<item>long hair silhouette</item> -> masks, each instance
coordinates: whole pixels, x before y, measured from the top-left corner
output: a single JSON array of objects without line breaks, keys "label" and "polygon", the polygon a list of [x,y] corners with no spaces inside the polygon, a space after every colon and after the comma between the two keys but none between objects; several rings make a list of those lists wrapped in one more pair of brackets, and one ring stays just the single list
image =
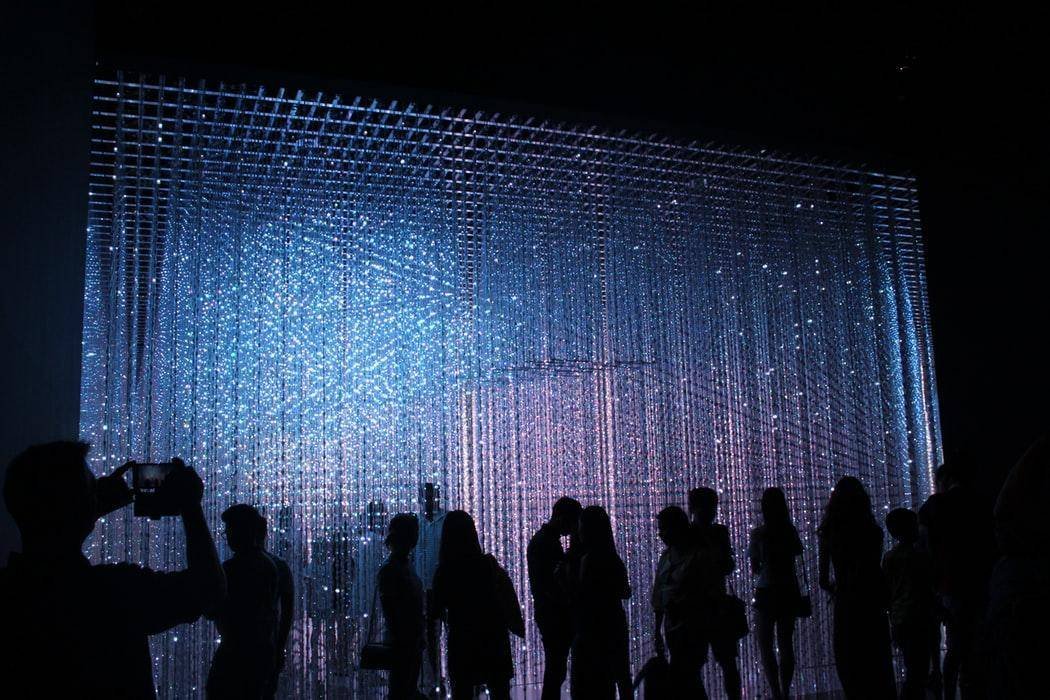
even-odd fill
[{"label": "long hair silhouette", "polygon": [[441,542],[439,549],[439,566],[446,566],[481,556],[482,551],[476,526],[472,516],[463,510],[455,510],[446,514],[442,530]]}]

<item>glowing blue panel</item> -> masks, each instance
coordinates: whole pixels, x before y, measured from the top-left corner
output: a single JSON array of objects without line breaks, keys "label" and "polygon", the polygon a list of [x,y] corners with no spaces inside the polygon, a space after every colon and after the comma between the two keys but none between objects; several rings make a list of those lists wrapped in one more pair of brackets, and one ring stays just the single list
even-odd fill
[{"label": "glowing blue panel", "polygon": [[[523,548],[558,495],[608,506],[635,591],[628,607],[635,668],[651,653],[649,587],[659,550],[652,516],[699,484],[715,485],[741,561],[763,487],[783,484],[807,547],[810,577],[815,576],[815,528],[830,487],[844,473],[862,477],[880,510],[923,500],[940,450],[916,191],[911,178],[778,155],[740,151],[525,118],[293,92],[225,88],[119,74],[96,83],[84,339],[81,435],[95,444],[94,467],[103,471],[131,458],[160,461],[179,454],[205,475],[210,521],[235,500],[258,504],[270,518],[272,548],[290,562],[299,601],[283,691],[297,697],[369,695],[381,679],[355,669],[382,547],[374,535],[387,513],[418,510],[421,483],[437,483],[446,504],[473,512],[485,544],[509,569],[531,618]],[[171,568],[182,563],[178,523],[142,521],[124,512],[98,528],[92,556]],[[211,623],[204,621],[154,638],[158,689],[168,697],[200,696],[216,639]],[[800,623],[798,689],[836,687],[829,642],[830,613],[819,595],[813,619]],[[535,628],[516,657],[516,684],[536,688],[543,663]],[[746,685],[764,690],[752,638],[747,638],[740,659]],[[735,589],[747,596],[752,584],[744,568],[734,578]]]}]

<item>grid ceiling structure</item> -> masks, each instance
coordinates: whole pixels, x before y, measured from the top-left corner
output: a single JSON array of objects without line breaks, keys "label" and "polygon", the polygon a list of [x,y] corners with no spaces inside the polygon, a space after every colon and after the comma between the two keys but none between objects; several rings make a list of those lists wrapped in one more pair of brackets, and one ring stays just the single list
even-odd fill
[{"label": "grid ceiling structure", "polygon": [[[130,458],[156,460],[182,455],[205,475],[211,521],[235,500],[255,503],[269,515],[274,549],[290,561],[300,593],[285,691],[299,695],[364,696],[377,691],[377,678],[354,669],[382,548],[375,535],[389,512],[418,511],[420,485],[437,483],[447,508],[464,508],[476,517],[484,543],[510,570],[529,614],[523,548],[556,497],[567,493],[609,508],[636,593],[628,603],[635,666],[650,654],[648,588],[659,551],[651,518],[667,503],[683,503],[687,486],[714,484],[741,560],[762,487],[784,485],[815,572],[815,526],[829,487],[843,473],[861,476],[881,509],[921,502],[940,451],[916,191],[912,178],[838,164],[504,114],[117,73],[96,80],[85,309],[82,431],[101,470]],[[161,695],[200,694],[215,639],[208,622],[154,639]],[[178,565],[181,537],[176,526],[119,517],[104,525],[92,546],[99,559],[128,558],[159,567]],[[833,688],[827,610],[820,606],[800,631],[800,688]],[[517,685],[538,684],[542,658],[534,628],[516,655]],[[416,562],[425,578],[432,567],[435,526],[427,525]],[[745,639],[742,663],[749,688],[762,690],[755,652]],[[733,580],[741,593],[751,587],[743,564]]]}]

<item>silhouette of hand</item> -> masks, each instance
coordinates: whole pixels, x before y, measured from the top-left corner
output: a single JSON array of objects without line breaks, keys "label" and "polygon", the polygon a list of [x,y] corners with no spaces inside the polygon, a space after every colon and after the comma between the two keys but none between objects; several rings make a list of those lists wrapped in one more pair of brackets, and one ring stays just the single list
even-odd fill
[{"label": "silhouette of hand", "polygon": [[124,478],[124,474],[137,463],[133,461],[129,461],[115,470],[110,474],[99,478],[96,482],[96,508],[98,518],[132,502],[132,493]]},{"label": "silhouette of hand", "polygon": [[666,655],[666,651],[665,642],[662,633],[658,627],[654,632],[654,640],[655,650],[657,655],[663,657]]},{"label": "silhouette of hand", "polygon": [[180,510],[184,513],[191,508],[199,507],[203,496],[203,482],[195,470],[187,465],[180,458],[173,458],[172,462],[176,468],[167,476],[165,487],[169,489],[175,502],[179,504]]}]

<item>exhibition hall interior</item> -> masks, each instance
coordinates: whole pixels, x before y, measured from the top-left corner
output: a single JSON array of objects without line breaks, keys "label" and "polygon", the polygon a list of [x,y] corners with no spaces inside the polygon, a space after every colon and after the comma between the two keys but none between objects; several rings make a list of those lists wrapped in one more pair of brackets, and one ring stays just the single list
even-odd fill
[{"label": "exhibition hall interior", "polygon": [[603,699],[648,698],[1032,698],[1044,693],[1036,635],[1050,625],[1050,552],[1045,269],[1047,152],[1041,46],[1029,17],[906,7],[762,11],[580,3],[376,7],[16,2],[4,42],[2,377],[0,552],[0,691],[6,697]]}]

